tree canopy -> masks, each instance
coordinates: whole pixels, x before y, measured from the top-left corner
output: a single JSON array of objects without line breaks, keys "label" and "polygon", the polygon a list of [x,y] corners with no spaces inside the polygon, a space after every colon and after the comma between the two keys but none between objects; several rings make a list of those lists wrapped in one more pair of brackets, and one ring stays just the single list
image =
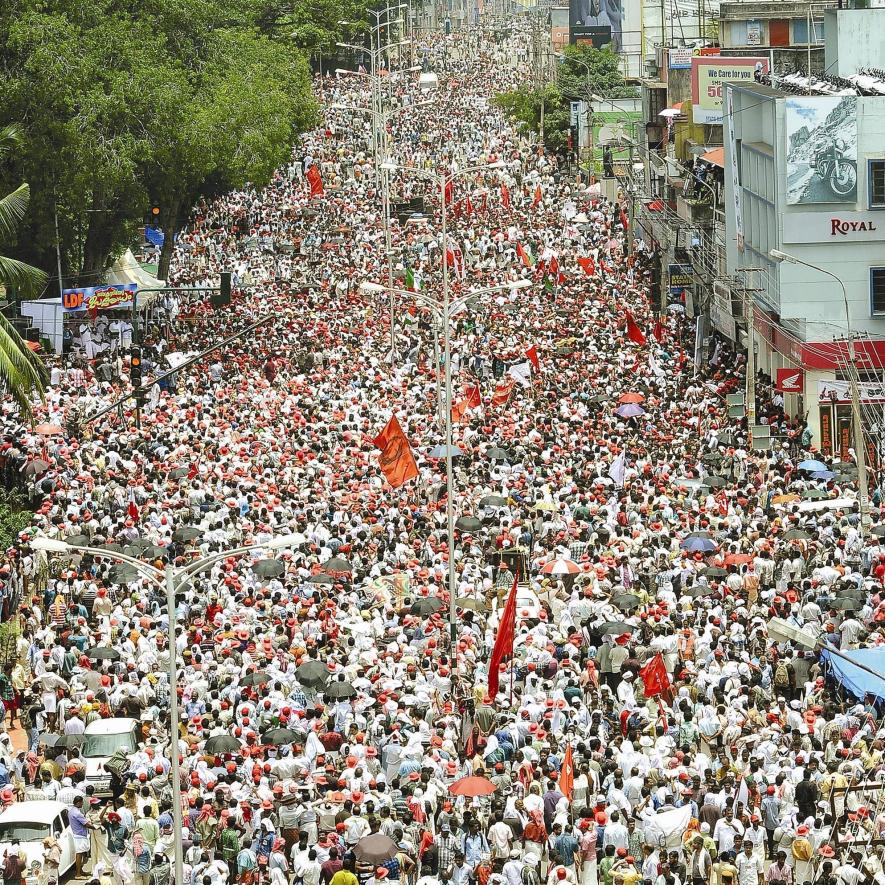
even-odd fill
[{"label": "tree canopy", "polygon": [[55,0],[10,0],[0,8],[0,123],[19,122],[25,141],[5,172],[11,181],[29,181],[32,205],[14,248],[17,257],[43,268],[55,267],[55,212],[66,280],[95,283],[114,256],[132,241],[150,206],[158,205],[169,243],[195,201],[251,182],[261,187],[288,158],[297,134],[315,122],[316,110],[310,87],[310,71],[304,54],[293,47],[292,38],[262,31],[262,0],[143,0],[135,5],[116,0]]}]

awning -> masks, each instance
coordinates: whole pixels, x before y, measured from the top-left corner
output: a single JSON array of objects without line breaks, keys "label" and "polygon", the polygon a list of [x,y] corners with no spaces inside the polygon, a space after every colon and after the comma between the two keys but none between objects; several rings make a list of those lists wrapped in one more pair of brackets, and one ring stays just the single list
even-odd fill
[{"label": "awning", "polygon": [[700,158],[701,160],[710,164],[724,168],[724,147],[717,147],[703,154]]},{"label": "awning", "polygon": [[864,670],[842,657],[832,654],[825,648],[821,650],[821,659],[829,664],[832,674],[843,686],[848,691],[857,698],[862,699],[868,694],[873,695],[878,699],[885,699],[885,647],[860,649],[843,652],[846,657],[858,662],[882,675],[876,676]]}]

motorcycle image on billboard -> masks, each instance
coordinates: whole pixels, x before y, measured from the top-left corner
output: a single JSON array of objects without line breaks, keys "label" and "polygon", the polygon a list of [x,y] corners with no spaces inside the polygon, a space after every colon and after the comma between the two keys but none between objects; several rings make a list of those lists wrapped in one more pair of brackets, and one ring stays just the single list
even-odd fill
[{"label": "motorcycle image on billboard", "polygon": [[804,96],[787,98],[786,105],[787,163],[787,204],[840,203],[855,203],[857,199],[857,135],[856,114],[857,100],[855,96]]}]

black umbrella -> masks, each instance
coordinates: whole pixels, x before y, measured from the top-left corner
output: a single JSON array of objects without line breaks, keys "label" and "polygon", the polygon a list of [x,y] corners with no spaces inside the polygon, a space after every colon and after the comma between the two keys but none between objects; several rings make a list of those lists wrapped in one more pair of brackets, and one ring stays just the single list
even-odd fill
[{"label": "black umbrella", "polygon": [[321,573],[318,573],[311,576],[308,580],[308,582],[313,584],[334,585],[334,579],[329,575]]},{"label": "black umbrella", "polygon": [[846,596],[835,600],[827,606],[831,609],[846,611],[853,611],[862,607],[862,603],[860,600]]},{"label": "black umbrella", "polygon": [[119,544],[111,542],[103,545],[101,549],[105,552],[110,553],[123,553],[123,547]]},{"label": "black umbrella", "polygon": [[337,681],[330,684],[324,688],[323,693],[328,698],[339,699],[354,698],[358,693],[354,687],[350,682],[344,681]]},{"label": "black umbrella", "polygon": [[263,744],[277,746],[282,746],[302,741],[305,737],[304,733],[283,727],[273,728],[263,734],[261,739]]},{"label": "black umbrella", "polygon": [[640,597],[634,594],[622,594],[612,599],[612,604],[621,611],[629,611],[637,607],[640,602]]},{"label": "black umbrella", "polygon": [[175,468],[169,472],[168,476],[172,479],[180,479],[187,476],[190,472],[190,468],[182,466]]},{"label": "black umbrella", "polygon": [[83,734],[64,734],[54,744],[54,748],[68,748],[68,749],[81,746],[83,742],[84,736]]},{"label": "black umbrella", "polygon": [[344,558],[335,556],[326,561],[323,566],[324,571],[330,574],[348,574],[351,572],[352,568],[349,562]]},{"label": "black umbrella", "polygon": [[490,460],[509,461],[510,455],[507,451],[499,447],[492,446],[486,452],[486,457]]},{"label": "black umbrella", "polygon": [[718,437],[717,441],[719,445],[728,446],[733,446],[736,442],[736,438],[731,431],[727,431]]},{"label": "black umbrella", "polygon": [[474,532],[479,530],[482,526],[482,521],[476,517],[468,516],[462,516],[455,522],[455,527],[461,531],[466,532]]},{"label": "black umbrella", "polygon": [[72,546],[89,546],[90,538],[84,534],[75,534],[68,536],[65,540],[66,543]]},{"label": "black umbrella", "polygon": [[507,505],[507,500],[504,496],[492,494],[484,497],[479,502],[480,506],[486,506],[495,507]]},{"label": "black umbrella", "polygon": [[239,686],[257,686],[265,684],[270,681],[270,677],[267,673],[260,671],[250,671],[239,679]]},{"label": "black umbrella", "polygon": [[422,597],[413,602],[410,609],[411,613],[424,617],[432,614],[440,610],[443,606],[442,600],[437,597]]},{"label": "black umbrella", "polygon": [[881,523],[872,527],[870,533],[878,537],[882,537],[885,536],[885,523]]},{"label": "black umbrella", "polygon": [[707,476],[703,483],[712,488],[722,488],[728,484],[728,480],[723,476]]},{"label": "black umbrella", "polygon": [[354,846],[353,851],[357,860],[368,865],[376,866],[392,859],[399,850],[397,844],[388,836],[382,833],[376,833],[361,838]]},{"label": "black umbrella", "polygon": [[231,735],[222,734],[211,737],[206,741],[204,748],[204,752],[209,755],[231,754],[238,753],[241,749],[241,744],[239,740]]},{"label": "black umbrella", "polygon": [[785,540],[811,540],[811,534],[801,529],[795,528],[787,531],[783,536]]},{"label": "black umbrella", "polygon": [[721,455],[715,452],[707,453],[701,456],[701,461],[707,463],[719,463],[723,460]]},{"label": "black umbrella", "polygon": [[173,540],[180,542],[186,542],[201,537],[203,531],[193,526],[180,526],[173,534]]},{"label": "black umbrella", "polygon": [[50,468],[50,464],[46,461],[41,459],[36,459],[26,464],[23,470],[24,476],[37,476],[45,472]]},{"label": "black umbrella", "polygon": [[709,566],[702,569],[700,573],[707,577],[726,577],[728,574],[727,570],[717,566]]},{"label": "black umbrella", "polygon": [[478,612],[482,612],[490,610],[488,604],[485,600],[473,597],[461,597],[456,599],[456,605],[463,609],[467,609]]},{"label": "black umbrella", "polygon": [[273,559],[261,559],[252,568],[253,572],[260,578],[273,578],[278,577],[285,572],[285,566],[281,561]]},{"label": "black umbrella", "polygon": [[121,654],[116,648],[97,646],[89,649],[85,652],[86,657],[92,660],[100,660],[117,661],[121,659]]},{"label": "black umbrella", "polygon": [[685,595],[694,598],[696,598],[707,595],[714,592],[714,588],[700,584],[691,587],[684,591]]},{"label": "black umbrella", "polygon": [[46,747],[51,748],[56,745],[60,737],[59,735],[52,733],[41,733],[38,738],[38,743]]},{"label": "black umbrella", "polygon": [[113,583],[117,584],[130,583],[139,579],[141,575],[133,567],[127,564],[113,566],[109,573],[109,580]]},{"label": "black umbrella", "polygon": [[298,681],[302,686],[313,689],[316,689],[326,684],[330,676],[327,666],[318,661],[310,661],[299,666],[295,671],[295,675]]},{"label": "black umbrella", "polygon": [[599,628],[599,632],[602,634],[615,634],[632,633],[636,628],[633,626],[624,622],[604,622]]}]

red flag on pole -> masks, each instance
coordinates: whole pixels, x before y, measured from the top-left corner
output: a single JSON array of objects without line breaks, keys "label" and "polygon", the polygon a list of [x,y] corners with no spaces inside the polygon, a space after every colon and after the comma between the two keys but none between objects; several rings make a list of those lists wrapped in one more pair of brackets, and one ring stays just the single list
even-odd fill
[{"label": "red flag on pole", "polygon": [[418,476],[418,469],[408,441],[396,417],[392,416],[382,431],[374,440],[374,445],[381,450],[379,464],[387,479],[394,488],[398,488],[410,479]]},{"label": "red flag on pole", "polygon": [[506,184],[502,184],[500,189],[501,199],[502,206],[506,209],[509,209],[510,205],[510,193],[508,188]]},{"label": "red flag on pole", "polygon": [[462,200],[458,200],[452,207],[452,213],[455,218],[460,218],[462,211]]},{"label": "red flag on pole", "polygon": [[663,325],[659,317],[655,322],[653,329],[653,335],[656,340],[660,343],[663,339]]},{"label": "red flag on pole", "polygon": [[516,249],[516,253],[524,265],[524,266],[529,267],[533,266],[533,260],[529,253],[525,250],[521,244],[517,242]]},{"label": "red flag on pole", "polygon": [[311,165],[307,171],[306,176],[310,186],[310,197],[324,196],[324,188],[322,178],[319,170],[316,165]]},{"label": "red flag on pole", "polygon": [[465,213],[468,217],[473,213],[474,209],[469,195],[467,195],[465,203]]},{"label": "red flag on pole", "polygon": [[529,360],[536,371],[540,372],[540,365],[536,346],[532,345],[526,352],[526,356]]},{"label": "red flag on pole", "polygon": [[587,275],[595,275],[595,264],[592,257],[577,258],[577,262]]},{"label": "red flag on pole", "polygon": [[626,313],[627,331],[627,335],[630,340],[637,344],[642,345],[646,344],[646,338],[639,326],[635,321],[631,312],[627,309]]},{"label": "red flag on pole", "polygon": [[444,188],[444,202],[447,204],[452,201],[453,191],[453,181],[446,181]]},{"label": "red flag on pole", "polygon": [[540,185],[536,185],[532,206],[535,207],[542,202],[542,193]]},{"label": "red flag on pole", "polygon": [[500,666],[504,658],[512,654],[515,626],[515,617],[517,586],[517,577],[514,575],[514,581],[503,610],[489,664],[488,677],[488,694],[493,700],[498,692]]},{"label": "red flag on pole", "polygon": [[570,742],[566,747],[561,767],[558,783],[560,791],[570,802],[572,798],[574,779],[574,774],[573,751]]},{"label": "red flag on pole", "polygon": [[666,693],[670,687],[670,681],[662,654],[660,652],[638,671],[644,685],[644,693],[647,698],[654,697]]},{"label": "red flag on pole", "polygon": [[512,378],[498,382],[494,391],[491,404],[495,407],[505,405],[509,399],[516,381]]},{"label": "red flag on pole", "polygon": [[479,385],[475,384],[473,385],[465,385],[462,391],[469,408],[478,408],[482,403]]}]

